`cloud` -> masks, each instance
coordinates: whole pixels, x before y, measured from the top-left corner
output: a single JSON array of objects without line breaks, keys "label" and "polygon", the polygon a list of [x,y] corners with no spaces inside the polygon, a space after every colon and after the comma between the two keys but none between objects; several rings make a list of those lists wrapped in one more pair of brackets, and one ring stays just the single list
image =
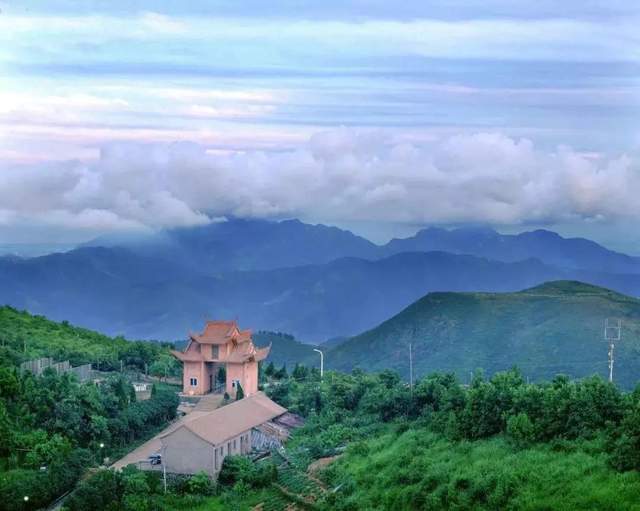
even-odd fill
[{"label": "cloud", "polygon": [[501,224],[547,223],[586,221],[605,222],[639,216],[640,172],[637,159],[628,155],[610,158],[560,147],[553,151],[539,150],[531,140],[511,138],[499,133],[459,134],[419,145],[381,131],[360,131],[341,129],[315,134],[298,149],[280,152],[212,152],[195,143],[149,144],[124,143],[104,145],[98,160],[92,163],[67,162],[45,165],[15,166],[0,173],[0,215],[6,226],[14,218],[71,229],[98,230],[157,228],[203,224],[223,215],[268,218],[297,217],[331,222],[378,221],[416,224],[474,222]]}]

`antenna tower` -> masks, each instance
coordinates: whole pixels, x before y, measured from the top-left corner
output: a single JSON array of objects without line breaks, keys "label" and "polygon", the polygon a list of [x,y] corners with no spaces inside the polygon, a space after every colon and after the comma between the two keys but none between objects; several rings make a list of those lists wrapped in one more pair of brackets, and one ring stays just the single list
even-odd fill
[{"label": "antenna tower", "polygon": [[609,343],[608,356],[609,382],[613,382],[614,354],[615,343],[621,340],[621,319],[614,319],[608,318],[605,319],[604,336],[605,341]]}]

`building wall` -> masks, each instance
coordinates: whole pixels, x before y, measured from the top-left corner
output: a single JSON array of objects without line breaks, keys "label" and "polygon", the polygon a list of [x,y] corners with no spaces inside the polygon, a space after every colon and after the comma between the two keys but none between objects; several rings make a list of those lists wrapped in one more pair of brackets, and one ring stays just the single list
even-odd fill
[{"label": "building wall", "polygon": [[[183,362],[183,393],[190,395],[201,395],[207,393],[209,389],[209,383],[208,372],[204,363],[200,362]],[[191,386],[190,378],[197,378],[197,386]]]},{"label": "building wall", "polygon": [[232,397],[236,397],[236,389],[233,385],[234,380],[238,380],[242,386],[245,397],[254,394],[258,391],[258,362],[248,362],[243,364],[237,364],[227,363],[227,373],[226,392]]},{"label": "building wall", "polygon": [[214,462],[214,447],[184,427],[181,427],[168,436],[162,439],[163,446],[162,451],[163,463],[165,464],[167,472],[181,474],[194,474],[202,470],[213,476],[216,472]]},{"label": "building wall", "polygon": [[203,470],[215,478],[221,469],[225,457],[229,455],[241,455],[248,454],[251,450],[252,432],[248,430],[214,447],[184,427],[178,429],[170,435],[162,439],[163,447],[162,451],[163,461],[166,465],[166,472],[180,474],[194,474]]}]

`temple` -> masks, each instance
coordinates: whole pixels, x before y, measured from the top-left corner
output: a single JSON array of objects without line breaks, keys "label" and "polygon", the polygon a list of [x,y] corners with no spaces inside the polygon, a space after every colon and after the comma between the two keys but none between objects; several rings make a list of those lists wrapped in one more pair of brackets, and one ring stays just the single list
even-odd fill
[{"label": "temple", "polygon": [[[240,330],[236,321],[208,321],[203,332],[199,334],[191,333],[189,343],[184,352],[172,351],[174,356],[183,362],[183,392],[188,395],[201,395],[209,393],[225,391],[234,399],[240,386],[246,397],[258,392],[258,363],[269,355],[270,347],[256,348],[252,341],[250,330]],[[224,381],[220,381],[222,374],[226,374]],[[224,372],[220,372],[222,368],[226,368]]]}]

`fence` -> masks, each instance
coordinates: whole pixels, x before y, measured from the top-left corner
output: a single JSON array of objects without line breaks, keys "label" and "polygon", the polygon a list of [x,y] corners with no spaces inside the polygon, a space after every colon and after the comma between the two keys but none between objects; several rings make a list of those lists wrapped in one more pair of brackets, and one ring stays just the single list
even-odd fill
[{"label": "fence", "polygon": [[62,374],[70,372],[76,375],[76,376],[80,382],[85,382],[91,380],[92,372],[91,364],[86,364],[81,366],[73,367],[71,366],[69,361],[57,362],[57,363],[50,357],[41,358],[24,362],[20,365],[21,372],[27,371],[37,376],[41,376],[44,371],[49,368],[53,370],[58,374]]}]

